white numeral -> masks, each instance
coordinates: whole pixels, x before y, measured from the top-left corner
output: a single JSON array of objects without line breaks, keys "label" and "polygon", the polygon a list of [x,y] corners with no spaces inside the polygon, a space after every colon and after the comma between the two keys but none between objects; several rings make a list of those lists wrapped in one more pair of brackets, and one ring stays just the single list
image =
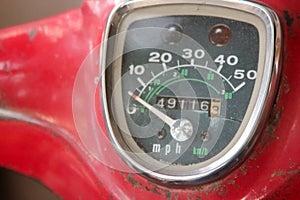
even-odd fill
[{"label": "white numeral", "polygon": [[247,73],[247,78],[251,80],[255,80],[256,78],[257,72],[254,70],[249,70]]},{"label": "white numeral", "polygon": [[208,111],[209,109],[209,102],[207,101],[202,101],[200,105],[200,110],[204,111]]},{"label": "white numeral", "polygon": [[172,109],[175,108],[176,104],[176,99],[172,98],[168,99],[168,108]]},{"label": "white numeral", "polygon": [[227,61],[228,65],[233,66],[237,65],[239,60],[237,56],[233,55],[229,56],[228,55]]},{"label": "white numeral", "polygon": [[232,55],[228,56],[225,60],[225,56],[223,55],[219,55],[214,61],[215,63],[219,63],[221,67],[222,65],[223,67],[223,64],[227,63],[228,65],[233,66],[237,65],[239,61],[238,57],[236,55]]},{"label": "white numeral", "polygon": [[200,59],[204,58],[205,55],[205,51],[201,49],[194,50],[190,49],[186,49],[188,48],[184,49],[183,50],[184,54],[181,56],[185,59],[189,59],[193,58]]},{"label": "white numeral", "polygon": [[132,106],[128,106],[127,109],[126,109],[128,114],[135,114],[137,110],[136,106],[134,103]]},{"label": "white numeral", "polygon": [[172,54],[167,52],[165,52],[161,54],[158,52],[152,52],[148,55],[150,56],[148,60],[151,63],[160,63],[160,62],[164,63],[168,63],[172,61]]},{"label": "white numeral", "polygon": [[215,63],[219,63],[222,67],[223,65],[226,61],[225,60],[225,56],[223,55],[219,55],[214,61]]},{"label": "white numeral", "polygon": [[234,78],[237,79],[243,79],[245,76],[245,70],[241,69],[236,69],[234,73]]},{"label": "white numeral", "polygon": [[250,80],[255,80],[256,78],[257,72],[254,70],[249,70],[246,74],[245,70],[241,69],[236,69],[234,72],[234,78],[237,79],[244,79],[245,77]]},{"label": "white numeral", "polygon": [[157,106],[161,107],[159,108],[164,108],[164,98],[162,98],[157,102]]},{"label": "white numeral", "polygon": [[145,70],[145,67],[143,65],[139,65],[135,66],[134,65],[130,65],[129,67],[130,71],[129,70],[130,75],[137,74],[135,75],[140,75],[144,74]]}]

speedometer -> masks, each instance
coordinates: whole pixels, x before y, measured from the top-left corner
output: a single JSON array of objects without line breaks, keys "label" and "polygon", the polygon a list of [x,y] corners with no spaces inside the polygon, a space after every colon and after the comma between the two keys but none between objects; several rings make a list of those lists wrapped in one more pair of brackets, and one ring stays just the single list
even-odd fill
[{"label": "speedometer", "polygon": [[102,85],[105,115],[108,120],[107,127],[113,145],[124,160],[135,170],[152,179],[168,183],[182,184],[197,183],[213,179],[231,169],[234,164],[241,160],[259,134],[259,130],[266,117],[272,103],[279,74],[278,63],[280,51],[280,28],[276,15],[266,7],[257,4],[241,1],[221,1],[200,2],[202,1],[136,1],[124,3],[114,10],[107,25],[106,42],[102,50],[102,67],[104,74]]}]

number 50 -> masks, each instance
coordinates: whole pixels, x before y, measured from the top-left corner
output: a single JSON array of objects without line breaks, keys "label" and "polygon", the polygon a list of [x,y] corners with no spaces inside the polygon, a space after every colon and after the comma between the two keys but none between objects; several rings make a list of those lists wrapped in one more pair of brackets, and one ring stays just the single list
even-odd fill
[{"label": "number 50", "polygon": [[246,70],[242,69],[236,69],[234,72],[234,78],[237,79],[244,79],[245,77],[250,80],[255,80],[256,78],[257,72],[254,70],[250,70],[246,72]]}]

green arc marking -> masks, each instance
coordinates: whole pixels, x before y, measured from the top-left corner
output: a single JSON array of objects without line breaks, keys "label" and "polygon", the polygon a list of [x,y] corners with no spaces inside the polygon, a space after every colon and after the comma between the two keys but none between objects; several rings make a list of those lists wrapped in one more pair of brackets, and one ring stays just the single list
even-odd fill
[{"label": "green arc marking", "polygon": [[[164,86],[163,84],[167,84],[175,80],[179,80],[177,79],[181,77],[177,77],[175,78],[169,79],[169,80],[162,84],[154,90],[150,90],[152,91],[149,93],[148,94],[145,99],[146,102],[151,99],[158,89]],[[150,95],[152,96],[149,98]],[[153,95],[151,95],[151,94],[153,93]]]},{"label": "green arc marking", "polygon": [[160,94],[160,92],[161,92],[167,87],[173,84],[184,81],[193,81],[205,84],[209,87],[213,89],[217,94],[220,94],[220,90],[219,92],[214,86],[209,83],[205,82],[205,81],[193,78],[188,78],[182,79],[174,78],[176,79],[171,79],[167,81],[147,95],[145,99],[146,102],[150,102],[149,101],[154,95],[155,94]]}]

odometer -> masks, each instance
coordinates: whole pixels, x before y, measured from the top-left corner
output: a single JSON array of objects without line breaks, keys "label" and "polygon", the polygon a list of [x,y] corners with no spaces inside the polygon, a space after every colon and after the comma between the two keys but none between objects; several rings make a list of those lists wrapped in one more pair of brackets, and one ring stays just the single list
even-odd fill
[{"label": "odometer", "polygon": [[103,86],[105,107],[112,144],[128,164],[148,177],[172,183],[184,183],[201,182],[215,177],[227,165],[241,159],[244,151],[248,150],[271,105],[278,75],[277,65],[280,45],[275,43],[280,38],[278,21],[273,12],[263,6],[239,1],[214,1],[204,4],[192,1],[179,2],[138,1],[124,4],[113,13],[108,24],[106,37],[108,40],[103,51],[104,62],[102,67],[106,66]]}]

